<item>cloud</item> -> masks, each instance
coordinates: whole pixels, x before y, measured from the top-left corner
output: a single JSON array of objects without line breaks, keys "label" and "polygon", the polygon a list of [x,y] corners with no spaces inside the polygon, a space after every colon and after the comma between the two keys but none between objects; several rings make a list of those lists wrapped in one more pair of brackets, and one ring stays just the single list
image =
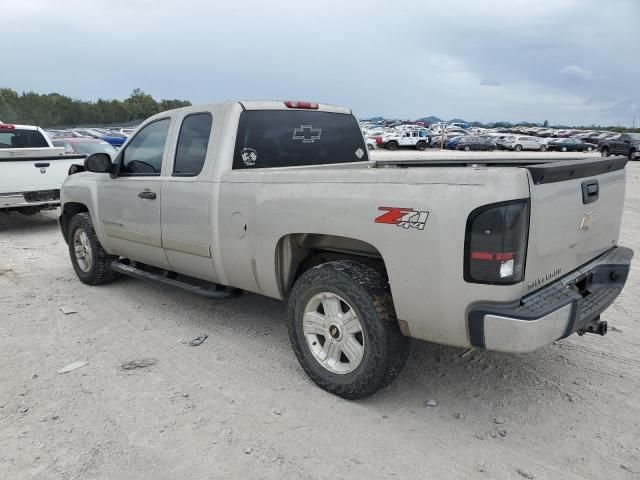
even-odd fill
[{"label": "cloud", "polygon": [[560,74],[569,79],[575,81],[581,82],[590,80],[593,78],[593,74],[591,71],[574,64],[564,66],[560,71]]},{"label": "cloud", "polygon": [[[628,109],[604,110],[589,100],[597,97],[637,98],[640,63],[634,61],[640,41],[640,29],[620,28],[620,18],[640,18],[639,0],[610,0],[604,9],[601,0],[537,0],[533,7],[530,0],[457,0],[442,8],[421,0],[403,0],[398,8],[386,9],[382,16],[372,0],[324,0],[320,2],[241,0],[218,2],[207,0],[66,0],[64,10],[50,0],[25,0],[3,3],[2,16],[13,20],[2,24],[2,38],[20,38],[20,47],[3,49],[3,65],[17,65],[21,68],[2,68],[0,84],[20,91],[57,92],[81,99],[125,98],[136,86],[159,98],[186,98],[197,104],[233,99],[272,98],[298,98],[348,105],[361,117],[381,115],[409,118],[428,116],[486,121],[523,120],[568,124],[628,122]],[[55,37],[55,47],[43,54],[42,45],[49,45]],[[37,58],[38,62],[26,62],[24,58]]]}]

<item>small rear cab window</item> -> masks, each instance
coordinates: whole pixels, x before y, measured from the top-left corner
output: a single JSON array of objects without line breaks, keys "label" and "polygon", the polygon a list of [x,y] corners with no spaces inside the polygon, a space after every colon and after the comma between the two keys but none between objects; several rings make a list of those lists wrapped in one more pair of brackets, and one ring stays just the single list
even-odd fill
[{"label": "small rear cab window", "polygon": [[40,131],[34,130],[18,129],[4,130],[0,130],[0,149],[31,148],[45,148],[50,146]]}]

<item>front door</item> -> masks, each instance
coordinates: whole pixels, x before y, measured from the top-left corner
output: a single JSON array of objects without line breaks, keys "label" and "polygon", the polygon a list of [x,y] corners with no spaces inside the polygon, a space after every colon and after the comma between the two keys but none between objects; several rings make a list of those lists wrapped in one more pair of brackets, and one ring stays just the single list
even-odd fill
[{"label": "front door", "polygon": [[160,214],[162,190],[161,170],[171,122],[169,118],[154,121],[143,127],[118,155],[119,171],[117,178],[105,180],[98,189],[99,216],[106,242],[106,246],[110,252],[161,268],[168,268],[168,263],[161,244],[161,218]]}]

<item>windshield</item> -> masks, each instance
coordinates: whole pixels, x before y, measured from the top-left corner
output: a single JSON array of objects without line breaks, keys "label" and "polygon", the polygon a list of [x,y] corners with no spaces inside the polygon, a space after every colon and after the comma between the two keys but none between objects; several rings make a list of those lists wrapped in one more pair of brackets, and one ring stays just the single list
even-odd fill
[{"label": "windshield", "polygon": [[113,159],[118,151],[112,146],[106,142],[74,142],[73,145],[77,153],[89,155],[95,153],[106,153],[110,155]]},{"label": "windshield", "polygon": [[635,141],[640,141],[640,133],[629,133],[628,135]]},{"label": "windshield", "polygon": [[326,112],[295,110],[263,110],[259,111],[246,111],[241,114],[237,133],[233,169],[262,168],[330,164],[368,161],[367,150],[360,130],[356,120],[352,115]]},{"label": "windshield", "polygon": [[38,130],[10,129],[2,129],[0,132],[0,149],[31,148],[43,148],[50,147],[43,135]]}]

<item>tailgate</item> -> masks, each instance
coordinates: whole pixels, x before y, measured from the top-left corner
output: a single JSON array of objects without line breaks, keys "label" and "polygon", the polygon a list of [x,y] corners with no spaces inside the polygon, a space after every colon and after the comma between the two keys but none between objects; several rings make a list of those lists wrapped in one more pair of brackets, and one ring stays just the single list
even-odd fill
[{"label": "tailgate", "polygon": [[74,163],[81,164],[83,160],[84,155],[62,155],[64,148],[49,148],[45,149],[23,149],[26,155],[12,156],[5,155],[10,152],[0,150],[0,194],[29,192],[31,191],[59,189],[67,176],[70,165]]},{"label": "tailgate", "polygon": [[525,294],[569,273],[593,259],[617,244],[619,234],[625,191],[625,172],[626,158],[588,158],[583,160],[558,162],[526,167],[530,173],[531,212],[529,238],[525,274]]}]

